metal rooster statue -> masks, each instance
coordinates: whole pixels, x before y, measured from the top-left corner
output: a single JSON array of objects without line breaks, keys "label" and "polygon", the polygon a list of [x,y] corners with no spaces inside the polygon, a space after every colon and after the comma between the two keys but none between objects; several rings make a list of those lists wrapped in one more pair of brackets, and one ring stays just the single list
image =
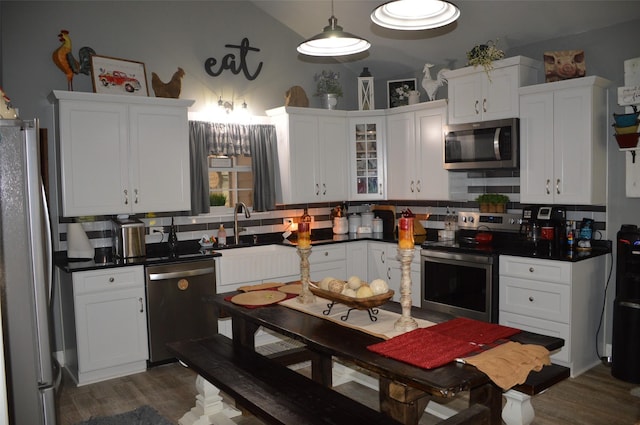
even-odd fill
[{"label": "metal rooster statue", "polygon": [[59,41],[63,44],[55,50],[52,55],[53,61],[56,65],[66,76],[68,84],[68,90],[73,92],[73,81],[74,75],[80,73],[89,75],[91,70],[91,56],[95,55],[95,51],[89,47],[82,47],[79,51],[79,61],[74,58],[72,51],[72,43],[69,35],[69,31],[62,29],[58,35]]},{"label": "metal rooster statue", "polygon": [[430,73],[430,69],[435,65],[428,63],[423,67],[424,76],[422,82],[422,86],[425,90],[428,96],[430,101],[436,100],[436,95],[439,88],[444,85],[447,81],[446,77],[444,77],[444,73],[450,69],[444,68],[438,71],[437,76],[435,80],[431,77]]}]

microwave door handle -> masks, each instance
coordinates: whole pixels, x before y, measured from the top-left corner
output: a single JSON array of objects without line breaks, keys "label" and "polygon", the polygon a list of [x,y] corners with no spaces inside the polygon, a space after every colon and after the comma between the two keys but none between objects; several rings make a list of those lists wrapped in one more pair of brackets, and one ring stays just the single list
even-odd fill
[{"label": "microwave door handle", "polygon": [[500,137],[501,127],[499,127],[495,129],[493,145],[494,147],[494,156],[495,160],[499,161],[501,160],[500,149]]}]

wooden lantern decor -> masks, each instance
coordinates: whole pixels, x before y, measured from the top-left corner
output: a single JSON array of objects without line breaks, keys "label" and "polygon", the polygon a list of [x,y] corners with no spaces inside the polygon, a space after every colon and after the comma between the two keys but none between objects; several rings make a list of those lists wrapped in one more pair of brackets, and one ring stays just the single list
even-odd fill
[{"label": "wooden lantern decor", "polygon": [[374,102],[374,79],[370,72],[366,66],[358,78],[358,104],[359,110],[371,110],[375,109]]}]

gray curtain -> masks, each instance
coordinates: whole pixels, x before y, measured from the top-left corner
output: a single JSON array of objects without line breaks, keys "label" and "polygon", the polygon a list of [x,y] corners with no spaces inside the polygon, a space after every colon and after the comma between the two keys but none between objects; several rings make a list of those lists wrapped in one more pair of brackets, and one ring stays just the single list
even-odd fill
[{"label": "gray curtain", "polygon": [[275,126],[271,125],[250,125],[214,123],[199,121],[189,121],[189,128],[191,171],[191,211],[193,215],[209,212],[209,187],[207,155],[224,155],[233,156],[242,154],[252,156],[252,167],[254,183],[254,198],[253,207],[254,211],[264,211],[274,209],[275,203],[277,160],[277,140]]}]

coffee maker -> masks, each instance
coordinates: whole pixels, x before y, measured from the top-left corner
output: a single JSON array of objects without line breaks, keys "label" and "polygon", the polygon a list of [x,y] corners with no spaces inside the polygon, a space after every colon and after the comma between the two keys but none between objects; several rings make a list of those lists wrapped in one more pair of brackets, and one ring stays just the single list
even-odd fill
[{"label": "coffee maker", "polygon": [[550,248],[558,251],[563,248],[566,238],[566,208],[557,206],[552,207],[548,206],[545,206],[538,209],[537,219],[541,227],[541,239],[549,242]]},{"label": "coffee maker", "polygon": [[522,213],[522,218],[520,224],[520,234],[525,237],[528,241],[535,242],[539,241],[540,235],[540,229],[538,221],[537,222],[538,207],[534,206],[528,206],[523,208]]}]

